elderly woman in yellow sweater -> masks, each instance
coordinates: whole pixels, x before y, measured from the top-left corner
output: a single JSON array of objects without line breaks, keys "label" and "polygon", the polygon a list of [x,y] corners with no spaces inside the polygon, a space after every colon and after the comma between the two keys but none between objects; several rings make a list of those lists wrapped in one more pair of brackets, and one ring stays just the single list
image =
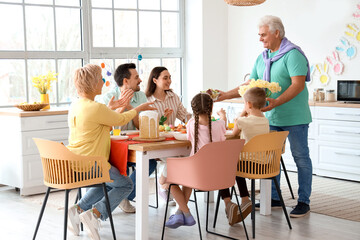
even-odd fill
[{"label": "elderly woman in yellow sweater", "polygon": [[[103,83],[100,66],[89,64],[76,70],[74,77],[74,82],[79,96],[78,100],[72,103],[68,117],[68,121],[70,132],[68,149],[76,154],[88,156],[103,156],[109,158],[111,142],[110,139],[110,131],[113,126],[118,126],[125,125],[135,117],[138,112],[146,110],[156,110],[150,106],[151,102],[145,103],[129,111],[121,113],[112,110],[128,105],[133,95],[131,90],[124,94],[122,98],[116,101],[112,98],[108,104],[108,106],[94,101],[95,96],[101,94]],[[98,231],[100,222],[99,219],[103,220],[107,219],[106,202],[102,188],[94,188],[89,189],[81,200],[75,205],[69,208],[70,229],[75,235],[79,235],[79,229],[80,221],[84,224],[85,228],[90,235],[92,239],[100,239]],[[119,205],[119,203],[131,193],[133,186],[132,182],[129,177],[121,175],[119,170],[109,164],[109,168],[110,178],[114,181],[110,183],[106,183],[109,197],[111,212]]]}]

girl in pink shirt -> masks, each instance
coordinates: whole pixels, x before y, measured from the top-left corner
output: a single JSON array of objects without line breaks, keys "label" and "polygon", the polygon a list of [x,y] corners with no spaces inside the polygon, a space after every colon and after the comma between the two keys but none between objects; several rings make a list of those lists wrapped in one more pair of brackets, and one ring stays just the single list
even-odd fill
[{"label": "girl in pink shirt", "polygon": [[[191,105],[193,112],[193,118],[191,118],[187,124],[187,138],[192,142],[192,150],[190,155],[195,154],[200,148],[209,143],[212,142],[224,141],[226,139],[225,134],[226,131],[225,126],[225,120],[211,121],[211,117],[213,106],[213,101],[209,95],[204,93],[199,93],[191,100]],[[176,228],[180,226],[191,226],[196,223],[187,205],[192,191],[192,189],[184,186],[181,189],[177,184],[171,187],[171,192],[179,206],[175,214],[171,215],[165,225],[170,228]],[[222,113],[220,116],[224,116]]]}]

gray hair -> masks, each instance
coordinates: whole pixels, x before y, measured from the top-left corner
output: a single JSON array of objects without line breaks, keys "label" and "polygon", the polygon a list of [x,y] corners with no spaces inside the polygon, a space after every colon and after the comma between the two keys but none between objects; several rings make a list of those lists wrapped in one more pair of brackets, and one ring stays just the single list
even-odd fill
[{"label": "gray hair", "polygon": [[270,15],[266,15],[260,19],[260,21],[258,25],[259,28],[264,26],[268,26],[271,33],[275,33],[276,30],[279,30],[280,38],[282,38],[285,36],[285,32],[283,24],[280,18],[275,16]]}]

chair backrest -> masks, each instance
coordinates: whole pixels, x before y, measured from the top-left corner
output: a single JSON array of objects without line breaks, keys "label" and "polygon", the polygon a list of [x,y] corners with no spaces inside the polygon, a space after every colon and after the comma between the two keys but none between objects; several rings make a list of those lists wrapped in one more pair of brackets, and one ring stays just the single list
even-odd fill
[{"label": "chair backrest", "polygon": [[280,170],[280,163],[281,155],[283,151],[284,144],[288,135],[289,131],[283,131],[279,132],[271,132],[266,134],[258,135],[250,139],[245,145],[240,155],[239,162],[237,168],[237,176],[254,179],[265,178],[270,178],[275,176],[279,174]]},{"label": "chair backrest", "polygon": [[61,189],[71,189],[110,181],[109,170],[109,165],[105,157],[83,156],[77,155],[73,153],[65,146],[61,143],[43,139],[33,138],[39,151],[42,162],[44,179],[44,184],[49,187]]},{"label": "chair backrest", "polygon": [[219,190],[220,189],[228,188],[234,185],[236,173],[236,167],[239,157],[239,155],[244,145],[245,140],[241,139],[227,141],[210,143],[204,146],[195,154],[193,156],[180,158],[167,158],[167,182],[170,183],[177,184],[205,191]]}]

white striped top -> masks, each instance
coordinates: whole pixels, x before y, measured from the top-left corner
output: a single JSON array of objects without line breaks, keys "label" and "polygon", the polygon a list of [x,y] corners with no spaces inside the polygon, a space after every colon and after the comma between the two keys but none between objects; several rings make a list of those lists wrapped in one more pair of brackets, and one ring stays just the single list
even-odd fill
[{"label": "white striped top", "polygon": [[160,117],[164,115],[165,109],[168,108],[173,110],[173,113],[168,117],[168,121],[167,124],[170,125],[174,125],[175,123],[176,118],[177,118],[181,121],[185,122],[186,115],[190,114],[183,105],[178,95],[171,91],[167,91],[166,94],[165,100],[163,101],[154,97],[154,95],[150,95],[152,96],[146,98],[150,102],[154,102],[153,106],[158,109],[157,110],[157,111],[160,115]]}]

